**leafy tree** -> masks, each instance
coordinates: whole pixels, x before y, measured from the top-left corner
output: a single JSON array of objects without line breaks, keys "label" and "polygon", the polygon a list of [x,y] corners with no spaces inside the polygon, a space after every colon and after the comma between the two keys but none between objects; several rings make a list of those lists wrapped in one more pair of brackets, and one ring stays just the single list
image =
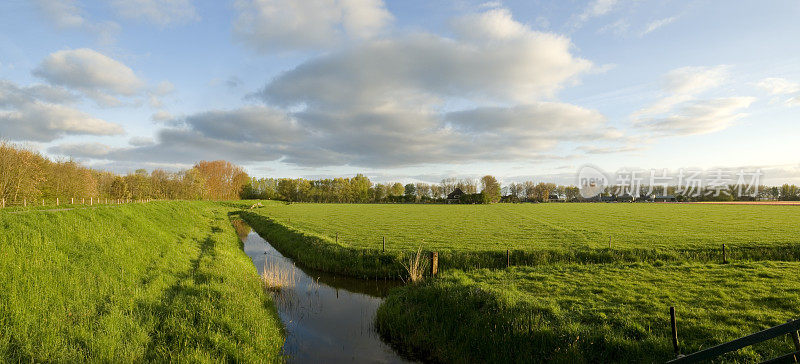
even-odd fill
[{"label": "leafy tree", "polygon": [[113,181],[110,187],[110,194],[113,199],[122,199],[122,200],[130,198],[130,195],[126,181],[121,177],[117,176]]},{"label": "leafy tree", "polygon": [[483,203],[497,203],[500,199],[500,185],[497,181],[496,178],[490,175],[487,175],[481,178],[481,192],[483,199]]},{"label": "leafy tree", "polygon": [[400,183],[394,183],[391,187],[389,191],[389,195],[394,196],[403,196],[405,191],[405,190],[404,186]]}]

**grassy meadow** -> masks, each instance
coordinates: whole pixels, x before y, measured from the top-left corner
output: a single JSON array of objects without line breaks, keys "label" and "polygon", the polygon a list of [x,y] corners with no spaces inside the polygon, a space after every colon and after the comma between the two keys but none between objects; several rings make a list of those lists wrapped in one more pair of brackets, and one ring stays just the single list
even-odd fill
[{"label": "grassy meadow", "polygon": [[[735,261],[779,260],[800,261],[800,224],[800,206],[782,206],[683,204],[509,204],[475,205],[341,204],[278,203],[272,202],[254,212],[248,220],[263,235],[275,240],[285,241],[290,255],[315,268],[352,275],[377,276],[395,276],[404,271],[400,263],[407,261],[407,254],[421,246],[426,251],[439,251],[442,269],[502,268],[506,265],[506,249],[511,250],[511,265],[537,265],[568,262],[587,263],[681,261],[715,262],[722,260],[721,246],[726,243],[729,259]],[[383,237],[387,237],[386,252],[382,252]],[[327,258],[336,255],[336,261]]]},{"label": "grassy meadow", "polygon": [[696,249],[717,248],[723,243],[736,247],[784,247],[790,243],[796,243],[800,234],[800,208],[793,206],[751,205],[673,204],[650,203],[646,204],[617,203],[609,204],[576,203],[467,205],[379,204],[350,204],[272,203],[262,210],[271,218],[293,227],[332,238],[338,233],[341,245],[359,248],[380,248],[383,235],[389,240],[388,250],[401,250],[415,248],[424,241],[425,248],[441,250],[455,249],[475,251],[517,249],[593,249],[606,248],[611,237],[615,249]]},{"label": "grassy meadow", "polygon": [[[669,306],[676,306],[679,337],[684,353],[689,353],[797,318],[797,309],[800,305],[800,262],[746,262],[726,265],[699,263],[654,266],[646,263],[585,265],[559,265],[513,268],[505,270],[448,271],[441,278],[394,291],[377,313],[378,330],[392,341],[436,362],[526,362],[532,357],[541,362],[664,362],[674,357],[671,341]],[[720,358],[724,362],[755,362],[790,352],[794,348],[788,337],[780,337]]]},{"label": "grassy meadow", "polygon": [[14,214],[0,210],[0,358],[8,362],[100,362],[177,361],[210,362],[230,361],[247,362],[280,361],[280,349],[283,343],[282,327],[271,298],[262,289],[257,272],[244,252],[228,216],[233,207],[222,204],[203,202],[152,202],[65,211],[28,211]]},{"label": "grassy meadow", "polygon": [[[310,267],[348,275],[400,277],[407,275],[404,265],[419,246],[428,251],[438,251],[442,276],[394,290],[377,314],[378,331],[401,349],[436,362],[514,362],[535,358],[542,361],[569,362],[660,362],[673,358],[669,325],[669,306],[677,307],[682,353],[689,353],[795,319],[800,301],[800,207],[794,206],[685,204],[530,204],[458,205],[289,204],[272,202],[241,216],[283,253]],[[724,356],[721,361],[750,362],[786,353],[793,347],[787,338],[779,338]],[[727,244],[729,264],[722,264],[721,244]],[[506,267],[506,249],[511,250],[511,269]],[[387,238],[386,252],[381,252],[383,235]]]}]

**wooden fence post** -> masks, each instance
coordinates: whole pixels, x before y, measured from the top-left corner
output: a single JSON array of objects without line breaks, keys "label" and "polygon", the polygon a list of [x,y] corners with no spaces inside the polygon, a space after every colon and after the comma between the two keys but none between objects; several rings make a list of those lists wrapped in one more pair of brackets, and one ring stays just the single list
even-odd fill
[{"label": "wooden fence post", "polygon": [[93,197],[90,197],[90,206],[94,205],[93,204]]},{"label": "wooden fence post", "polygon": [[45,206],[45,199],[42,199],[42,206]]},{"label": "wooden fence post", "polygon": [[670,307],[671,326],[672,336],[672,340],[674,352],[676,356],[680,355],[679,343],[678,340],[677,327],[676,323],[675,310],[674,306]]},{"label": "wooden fence post", "polygon": [[[789,333],[789,335],[794,345],[795,349],[795,351],[800,351],[800,335],[798,335],[798,331],[793,331]],[[796,361],[797,363],[800,358],[796,354],[795,357],[795,363]],[[792,321],[793,320],[788,320],[787,323]]]},{"label": "wooden fence post", "polygon": [[74,204],[74,198],[75,197],[71,198],[70,203],[70,204]]},{"label": "wooden fence post", "polygon": [[2,208],[5,208],[5,198],[2,198]]},{"label": "wooden fence post", "polygon": [[727,264],[728,263],[727,256],[726,245],[724,244],[722,244],[723,263],[723,264]]},{"label": "wooden fence post", "polygon": [[25,197],[23,200],[23,207],[27,207],[27,200]]},{"label": "wooden fence post", "polygon": [[438,273],[438,252],[431,252],[431,276],[435,278]]},{"label": "wooden fence post", "polygon": [[56,206],[59,206],[59,199],[57,196],[56,201]]},{"label": "wooden fence post", "polygon": [[81,204],[84,205],[85,205],[85,198],[82,198],[81,200]]},{"label": "wooden fence post", "polygon": [[386,240],[385,236],[383,236],[382,251],[383,252],[385,252],[386,244]]}]

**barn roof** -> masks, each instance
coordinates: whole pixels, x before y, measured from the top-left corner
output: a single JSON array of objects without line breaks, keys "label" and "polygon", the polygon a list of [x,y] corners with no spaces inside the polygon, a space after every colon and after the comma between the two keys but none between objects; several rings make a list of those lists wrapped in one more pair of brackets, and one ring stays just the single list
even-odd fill
[{"label": "barn roof", "polygon": [[449,194],[448,193],[447,199],[457,199],[462,195],[465,193],[459,188],[455,188],[455,190]]}]

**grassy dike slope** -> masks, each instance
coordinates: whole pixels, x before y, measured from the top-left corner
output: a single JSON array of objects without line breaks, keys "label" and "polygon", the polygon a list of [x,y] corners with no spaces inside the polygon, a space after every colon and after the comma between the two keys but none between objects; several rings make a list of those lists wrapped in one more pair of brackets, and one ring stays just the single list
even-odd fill
[{"label": "grassy dike slope", "polygon": [[66,362],[85,361],[120,362],[144,361],[278,361],[283,339],[281,325],[272,301],[261,289],[258,276],[249,259],[240,249],[241,245],[227,215],[232,208],[221,204],[198,202],[156,202],[55,212],[0,213],[0,358],[6,361]]},{"label": "grassy dike slope", "polygon": [[[656,266],[645,264],[560,265],[512,268],[506,270],[448,271],[441,278],[394,290],[378,311],[376,320],[379,332],[400,347],[436,362],[663,362],[673,357],[670,335],[669,306],[676,306],[682,352],[689,353],[749,334],[797,318],[800,305],[800,264],[792,262],[749,262],[724,265],[692,263]],[[788,337],[780,337],[720,358],[723,362],[756,362],[790,352],[794,348]]]}]

